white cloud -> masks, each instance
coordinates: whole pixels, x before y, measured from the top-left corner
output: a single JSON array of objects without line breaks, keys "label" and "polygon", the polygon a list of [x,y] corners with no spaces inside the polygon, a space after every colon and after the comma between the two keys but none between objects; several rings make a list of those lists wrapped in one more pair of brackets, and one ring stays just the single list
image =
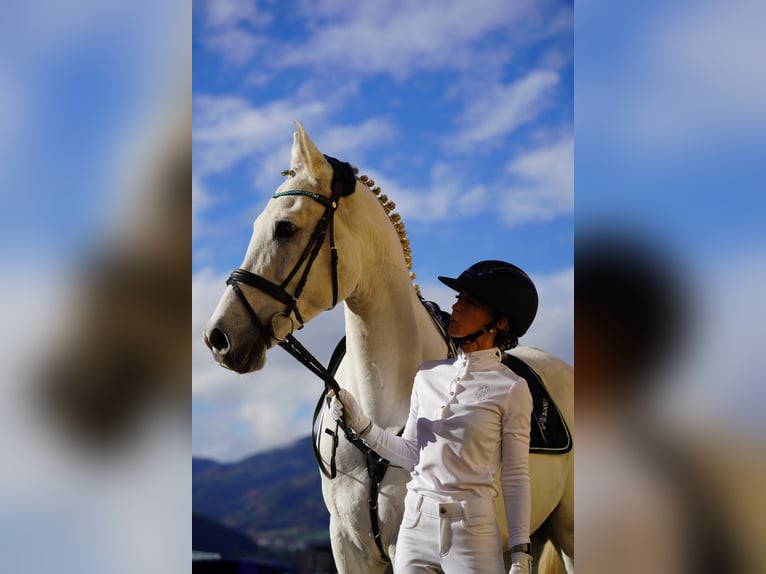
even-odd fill
[{"label": "white cloud", "polygon": [[[548,221],[558,216],[573,213],[574,145],[572,136],[566,136],[548,146],[525,152],[509,163],[505,171],[512,177],[513,184],[509,186],[507,182],[485,185],[468,181],[461,171],[453,165],[439,162],[432,166],[428,181],[418,187],[404,187],[394,180],[373,172],[368,173],[387,196],[397,204],[396,210],[405,221],[421,221],[436,222],[477,215],[491,210],[510,226],[537,221]],[[490,191],[489,187],[504,192]]]},{"label": "white cloud", "polygon": [[456,145],[458,149],[469,149],[476,145],[491,143],[498,140],[523,125],[535,119],[541,111],[550,105],[552,93],[560,79],[556,72],[548,70],[537,70],[508,85],[496,85],[475,96],[459,120],[462,129],[455,137],[450,138],[451,146]]},{"label": "white cloud", "polygon": [[208,35],[203,42],[211,49],[219,52],[224,60],[224,61],[233,65],[243,65],[249,61],[259,48],[267,44],[267,39],[238,29],[233,29]]},{"label": "white cloud", "polygon": [[426,221],[433,222],[446,220],[458,217],[475,215],[481,212],[488,202],[488,195],[485,186],[466,182],[459,172],[448,164],[439,162],[433,165],[429,174],[429,181],[422,186],[415,188],[404,187],[393,180],[376,172],[365,172],[373,178],[383,193],[396,203],[396,210],[405,221]]},{"label": "white cloud", "polygon": [[201,3],[204,7],[199,11],[204,15],[206,32],[200,39],[208,48],[219,53],[224,62],[237,66],[245,65],[259,48],[267,44],[267,39],[252,32],[253,28],[261,28],[269,24],[272,20],[271,16],[258,9],[257,2],[250,0],[209,0]]},{"label": "white cloud", "polygon": [[244,98],[232,96],[201,96],[194,96],[193,134],[196,172],[202,177],[227,170],[243,160],[257,153],[269,152],[276,146],[292,141],[295,119],[311,121],[321,116],[327,109],[321,102],[294,102],[286,100],[275,101],[259,108],[254,107]]},{"label": "white cloud", "polygon": [[[268,64],[278,66],[324,66],[364,73],[388,73],[399,79],[407,78],[419,70],[475,70],[476,63],[504,62],[514,56],[514,47],[571,31],[572,9],[568,6],[545,5],[527,0],[519,0],[511,4],[489,0],[478,0],[468,3],[461,0],[408,2],[404,1],[380,3],[350,3],[331,1],[299,2],[292,6],[295,17],[301,18],[306,28],[307,39],[303,45],[292,42],[283,46],[275,44],[267,46],[277,51],[270,54]],[[208,48],[220,53],[226,62],[241,66],[252,58],[254,47],[265,41],[259,35],[274,18],[257,3],[244,0],[200,1],[207,35],[202,38]],[[496,35],[503,35],[503,48],[487,49],[486,42]],[[229,34],[238,37],[233,40],[224,37]]]},{"label": "white cloud", "polygon": [[211,27],[220,28],[230,28],[238,25],[242,23],[248,23],[254,25],[261,25],[269,23],[272,19],[259,10],[257,0],[209,0],[203,2],[207,25]]},{"label": "white cloud", "polygon": [[396,136],[397,130],[393,123],[383,118],[370,117],[357,124],[327,126],[328,106],[316,100],[300,101],[278,100],[261,107],[252,106],[246,99],[233,96],[196,96],[194,100],[193,132],[196,174],[201,177],[225,171],[248,159],[260,166],[256,173],[256,183],[260,185],[273,182],[281,169],[288,167],[293,134],[295,130],[294,120],[300,120],[312,139],[322,151],[343,160],[361,161],[363,152],[389,142]]},{"label": "white cloud", "polygon": [[333,20],[317,23],[315,35],[303,46],[293,46],[285,52],[280,63],[284,65],[330,65],[367,73],[386,72],[398,78],[405,78],[418,69],[464,69],[474,61],[472,43],[485,39],[487,35],[495,31],[519,28],[518,24],[534,22],[537,14],[535,4],[526,0],[509,4],[492,0],[477,0],[473,2],[452,0],[448,2],[425,1],[421,2],[375,3],[344,4],[345,10],[339,11],[336,4],[327,3],[307,5],[306,17],[332,16]]},{"label": "white cloud", "polygon": [[333,155],[337,154],[338,159],[358,157],[361,151],[390,142],[396,136],[397,128],[392,122],[379,118],[372,117],[359,124],[331,127],[310,136],[320,148]]},{"label": "white cloud", "polygon": [[501,201],[502,213],[505,222],[511,225],[516,225],[533,221],[547,221],[561,215],[573,213],[574,204],[574,142],[572,136],[567,136],[547,147],[528,152],[516,158],[508,165],[507,172],[513,177],[514,183],[504,195]]}]

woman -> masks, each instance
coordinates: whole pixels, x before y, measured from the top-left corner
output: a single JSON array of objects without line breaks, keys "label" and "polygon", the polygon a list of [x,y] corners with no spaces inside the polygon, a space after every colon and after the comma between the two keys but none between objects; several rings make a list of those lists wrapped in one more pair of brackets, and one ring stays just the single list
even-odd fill
[{"label": "woman", "polygon": [[[504,574],[502,544],[494,510],[494,497],[503,495],[512,561],[511,574],[529,574],[531,567],[529,528],[531,503],[528,461],[532,399],[526,382],[501,363],[503,350],[514,347],[533,321],[539,300],[533,283],[519,267],[500,261],[481,261],[463,272],[458,278],[438,277],[443,283],[459,292],[447,331],[460,347],[458,357],[423,363],[415,376],[408,419],[401,437],[380,428],[366,416],[350,392],[342,388],[339,398],[332,396],[330,407],[336,421],[345,415],[346,424],[384,458],[411,471],[405,502],[405,511],[398,538],[394,569],[397,574],[429,572]],[[494,476],[501,466],[500,487],[499,493]]]}]

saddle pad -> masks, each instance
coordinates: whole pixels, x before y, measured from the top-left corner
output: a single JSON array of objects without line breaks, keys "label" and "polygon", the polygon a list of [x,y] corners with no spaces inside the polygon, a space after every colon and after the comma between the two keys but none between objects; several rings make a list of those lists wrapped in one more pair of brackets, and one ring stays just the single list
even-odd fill
[{"label": "saddle pad", "polygon": [[572,447],[571,435],[562,416],[537,373],[517,357],[504,353],[503,363],[515,373],[526,380],[533,399],[533,407],[530,440],[530,453],[561,454],[569,452]]}]

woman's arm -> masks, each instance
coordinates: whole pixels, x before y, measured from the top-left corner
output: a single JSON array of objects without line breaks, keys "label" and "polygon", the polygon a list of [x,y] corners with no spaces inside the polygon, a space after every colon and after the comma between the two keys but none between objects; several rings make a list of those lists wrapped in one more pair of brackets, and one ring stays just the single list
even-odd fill
[{"label": "woman's arm", "polygon": [[393,464],[409,471],[416,465],[419,459],[419,453],[417,439],[417,413],[416,396],[413,391],[410,406],[410,412],[402,436],[398,436],[385,430],[374,423],[368,433],[363,438],[364,442],[384,458],[388,460]]},{"label": "woman's arm", "polygon": [[531,493],[529,471],[529,448],[532,406],[532,398],[526,383],[523,379],[516,381],[509,391],[506,413],[503,421],[501,486],[502,486],[509,537],[508,541],[509,547],[530,542]]},{"label": "woman's arm", "polygon": [[337,420],[344,416],[347,423],[360,437],[367,445],[393,464],[410,471],[418,461],[419,456],[417,444],[417,418],[418,408],[417,393],[413,387],[410,404],[409,416],[401,437],[387,431],[370,420],[361,408],[351,393],[345,389],[340,390],[340,403],[336,397],[332,395],[330,407],[332,417]]}]

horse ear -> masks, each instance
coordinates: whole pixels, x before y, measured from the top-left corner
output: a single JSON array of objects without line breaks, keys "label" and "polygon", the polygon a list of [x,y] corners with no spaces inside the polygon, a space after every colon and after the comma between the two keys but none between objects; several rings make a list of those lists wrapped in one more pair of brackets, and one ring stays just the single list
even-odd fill
[{"label": "horse ear", "polygon": [[299,121],[295,120],[296,130],[293,140],[291,163],[291,169],[298,170],[304,166],[312,176],[317,177],[328,170],[332,174],[332,169],[325,158],[312,141]]}]

